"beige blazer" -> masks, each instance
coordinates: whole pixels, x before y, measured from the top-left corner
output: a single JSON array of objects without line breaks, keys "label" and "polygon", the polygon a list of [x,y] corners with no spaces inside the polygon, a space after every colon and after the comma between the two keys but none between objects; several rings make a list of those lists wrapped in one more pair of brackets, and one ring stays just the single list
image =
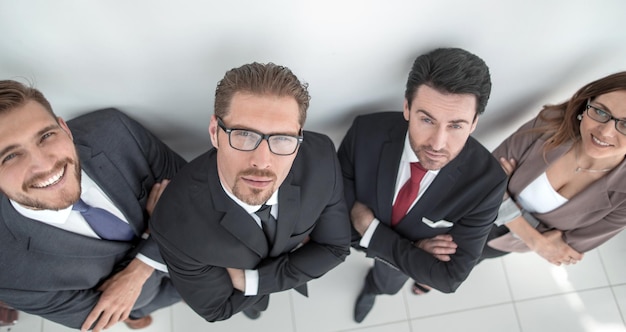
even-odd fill
[{"label": "beige blazer", "polygon": [[[611,171],[558,208],[546,213],[537,213],[532,215],[541,222],[537,227],[538,231],[543,232],[552,229],[558,229],[563,231],[565,240],[571,247],[580,252],[585,252],[595,248],[620,232],[626,225],[626,160]],[[548,166],[568,151],[573,142],[568,143],[550,151],[544,155],[543,146],[549,135],[529,131],[542,124],[538,116],[522,126],[493,151],[493,155],[497,158],[503,157],[516,159],[518,166],[509,180],[508,191],[514,200],[526,186],[546,170]],[[528,247],[510,232],[488,243],[491,247],[504,251],[529,251]]]}]

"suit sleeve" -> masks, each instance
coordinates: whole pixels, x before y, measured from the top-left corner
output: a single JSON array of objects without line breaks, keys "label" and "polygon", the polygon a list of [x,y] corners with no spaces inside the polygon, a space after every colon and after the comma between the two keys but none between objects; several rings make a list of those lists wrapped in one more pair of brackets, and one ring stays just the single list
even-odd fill
[{"label": "suit sleeve", "polygon": [[342,176],[334,147],[330,139],[325,137],[327,150],[322,152],[325,157],[319,160],[330,160],[330,166],[317,165],[321,170],[329,169],[332,177],[333,185],[332,194],[327,199],[327,203],[317,220],[313,229],[309,235],[310,240],[300,248],[287,254],[274,258],[264,259],[258,267],[259,275],[259,294],[268,294],[293,288],[312,279],[318,278],[345,260],[349,253],[350,233],[350,225],[343,194]]},{"label": "suit sleeve", "polygon": [[[343,179],[344,195],[349,216],[352,208],[356,200],[355,175],[355,138],[357,130],[358,118],[357,118],[349,129],[340,146],[337,153],[341,169]],[[363,249],[359,244],[361,237],[354,227],[353,227],[351,222],[349,226],[351,233],[351,245],[356,248]]]},{"label": "suit sleeve", "polygon": [[595,222],[587,226],[564,231],[563,235],[565,242],[569,244],[577,251],[583,253],[596,248],[616,235],[626,227],[626,207],[623,203],[620,207],[610,213],[602,219]]},{"label": "suit sleeve", "polygon": [[439,261],[431,254],[416,247],[413,242],[403,237],[383,224],[378,225],[367,250],[367,256],[376,258],[388,263],[397,268],[418,282],[426,284],[445,293],[450,293],[455,291],[467,277],[479,259],[501,202],[507,179],[503,178],[500,182],[490,189],[471,213],[465,216],[455,224],[449,233],[458,246],[457,251],[448,262]]},{"label": "suit sleeve", "polygon": [[503,157],[507,159],[513,159],[519,162],[524,157],[527,150],[540,136],[541,132],[537,131],[533,132],[534,129],[541,125],[539,117],[535,117],[524,124],[502,142],[491,154],[498,160]]},{"label": "suit sleeve", "polygon": [[[80,329],[85,319],[99,299],[101,293],[94,290],[75,290],[47,292],[41,292],[25,291],[9,289],[2,289],[0,292],[0,298],[7,303],[21,311],[34,315],[40,316],[44,318],[74,329]],[[43,303],[48,305],[41,305]]]},{"label": "suit sleeve", "polygon": [[172,281],[187,304],[199,315],[209,322],[225,320],[260,300],[258,296],[247,297],[233,287],[229,274],[224,267],[208,265],[198,262],[175,248],[164,237],[158,236],[163,256],[168,263],[168,267]]},{"label": "suit sleeve", "polygon": [[[114,114],[132,137],[142,154],[151,172],[149,176],[153,178],[155,182],[159,182],[165,179],[172,179],[176,173],[186,162],[182,157],[172,150],[154,135],[140,124],[123,113],[116,110],[104,110]],[[156,243],[150,235],[148,238],[141,241],[139,245],[139,252],[150,259],[165,265]],[[129,156],[132,161],[137,156]],[[145,212],[145,219],[149,218],[147,212]]]}]

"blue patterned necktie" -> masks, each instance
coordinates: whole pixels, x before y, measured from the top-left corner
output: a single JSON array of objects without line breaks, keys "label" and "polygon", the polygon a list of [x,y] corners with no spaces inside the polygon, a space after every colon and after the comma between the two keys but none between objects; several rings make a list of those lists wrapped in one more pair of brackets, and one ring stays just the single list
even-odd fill
[{"label": "blue patterned necktie", "polygon": [[123,221],[111,213],[103,209],[91,206],[87,204],[80,198],[71,209],[80,212],[84,219],[99,237],[106,240],[123,241],[130,241],[135,237],[134,233],[129,224]]},{"label": "blue patterned necktie", "polygon": [[276,231],[276,220],[271,214],[271,206],[267,205],[263,205],[259,210],[254,213],[260,218],[262,225],[263,232],[264,232],[270,246],[271,247],[274,243]]}]

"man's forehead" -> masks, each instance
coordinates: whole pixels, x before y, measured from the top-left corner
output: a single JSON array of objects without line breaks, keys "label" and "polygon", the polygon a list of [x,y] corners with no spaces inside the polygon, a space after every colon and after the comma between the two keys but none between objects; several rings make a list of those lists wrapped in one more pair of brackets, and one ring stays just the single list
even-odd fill
[{"label": "man's forehead", "polygon": [[13,138],[18,139],[19,136],[35,136],[39,135],[43,132],[59,127],[57,119],[53,116],[39,104],[33,105],[25,104],[27,105],[0,113],[0,145],[13,144],[8,142]]},{"label": "man's forehead", "polygon": [[414,111],[421,112],[440,121],[451,122],[471,122],[475,119],[476,113],[477,99],[475,95],[467,93],[463,94],[444,93],[426,86],[426,89],[420,88],[414,98],[411,107]]}]

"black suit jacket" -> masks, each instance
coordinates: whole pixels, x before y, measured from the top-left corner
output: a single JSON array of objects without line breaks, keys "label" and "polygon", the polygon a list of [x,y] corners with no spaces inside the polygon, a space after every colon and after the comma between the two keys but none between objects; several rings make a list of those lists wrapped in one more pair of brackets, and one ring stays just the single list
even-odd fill
[{"label": "black suit jacket", "polygon": [[[98,286],[112,274],[123,268],[139,252],[156,261],[162,262],[157,246],[151,238],[132,243],[101,240],[66,231],[22,216],[12,206],[6,196],[0,194],[0,299],[23,311],[31,313],[73,328],[79,328],[99,299]],[[73,135],[82,168],[113,201],[124,214],[139,239],[148,226],[145,208],[148,195],[155,182],[172,177],[185,161],[136,122],[115,109],[107,109],[87,114],[67,122]]]},{"label": "black suit jacket", "polygon": [[[279,189],[278,202],[279,209],[276,239],[273,247],[269,249],[262,230],[248,213],[227,196],[219,181],[216,162],[217,151],[212,149],[191,162],[181,170],[166,189],[158,204],[151,222],[151,229],[169,269],[172,280],[187,304],[207,321],[223,320],[263,299],[268,294],[294,288],[322,275],[343,261],[349,253],[350,229],[348,216],[343,196],[341,174],[334,147],[328,137],[311,132],[304,132],[304,138],[289,174]],[[259,275],[258,295],[245,297],[242,292],[233,289],[226,267],[242,269],[258,269]],[[310,239],[303,246],[299,246],[305,239]]]},{"label": "black suit jacket", "polygon": [[[483,146],[471,137],[457,157],[441,169],[434,181],[416,204],[394,229],[390,228],[394,189],[408,125],[401,112],[383,112],[356,117],[340,147],[338,153],[344,177],[344,188],[347,206],[351,208],[355,201],[360,201],[369,207],[381,223],[376,230],[367,249],[367,256],[377,258],[390,264],[419,282],[427,284],[443,292],[453,292],[466,278],[477,262],[500,205],[508,178],[499,164]],[[413,241],[433,237],[439,234],[451,234],[458,247],[450,262],[439,261],[430,254],[414,246]],[[433,228],[423,221],[423,217],[433,222],[444,221],[452,222],[452,226]]]}]

